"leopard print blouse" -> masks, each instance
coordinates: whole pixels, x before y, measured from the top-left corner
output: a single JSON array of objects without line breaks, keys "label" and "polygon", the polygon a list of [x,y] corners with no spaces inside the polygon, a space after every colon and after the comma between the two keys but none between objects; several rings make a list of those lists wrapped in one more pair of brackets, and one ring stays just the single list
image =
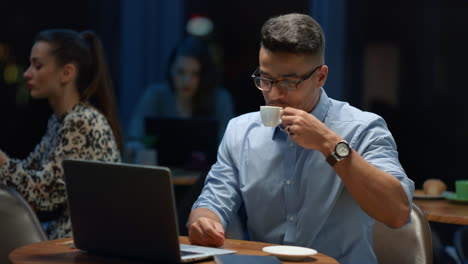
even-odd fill
[{"label": "leopard print blouse", "polygon": [[62,159],[69,158],[115,162],[120,162],[121,158],[117,143],[106,119],[97,109],[88,104],[81,103],[76,105],[59,119],[55,114],[49,118],[46,133],[30,155],[25,160],[11,159],[0,168],[0,183],[15,187],[23,196],[37,213],[55,212],[55,218],[49,221],[45,231],[50,239],[72,237],[71,224],[66,199],[67,199],[62,166]]}]

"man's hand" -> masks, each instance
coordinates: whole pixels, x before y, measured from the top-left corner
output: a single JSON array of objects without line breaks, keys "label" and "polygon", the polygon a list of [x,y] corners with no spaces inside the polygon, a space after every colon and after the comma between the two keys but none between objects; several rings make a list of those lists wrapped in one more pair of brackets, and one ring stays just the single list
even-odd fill
[{"label": "man's hand", "polygon": [[313,115],[304,111],[289,107],[287,107],[283,110],[282,117],[282,121],[283,125],[293,141],[305,148],[321,151],[325,155],[329,154],[335,144],[341,140],[339,136],[330,129]]},{"label": "man's hand", "polygon": [[219,247],[223,245],[225,238],[224,229],[217,215],[210,210],[206,208],[198,208],[191,212],[189,219],[189,241],[193,244],[204,246]]}]

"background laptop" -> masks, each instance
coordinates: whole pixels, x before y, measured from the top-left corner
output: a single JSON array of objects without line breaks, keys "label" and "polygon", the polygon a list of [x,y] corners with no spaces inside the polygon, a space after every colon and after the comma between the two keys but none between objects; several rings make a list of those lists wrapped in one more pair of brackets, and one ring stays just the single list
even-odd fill
[{"label": "background laptop", "polygon": [[158,152],[158,164],[174,168],[202,170],[210,168],[212,164],[216,162],[216,158],[218,145],[218,121],[213,119],[208,119],[194,118],[190,119],[168,118],[145,118],[145,131],[146,135],[155,136],[155,147]]},{"label": "background laptop", "polygon": [[236,251],[186,245],[179,245],[178,236],[177,219],[175,210],[173,188],[169,169],[164,167],[156,167],[66,159],[63,164],[74,242],[76,247],[91,253],[141,258],[171,263],[186,262],[205,258],[218,254],[234,253]]}]

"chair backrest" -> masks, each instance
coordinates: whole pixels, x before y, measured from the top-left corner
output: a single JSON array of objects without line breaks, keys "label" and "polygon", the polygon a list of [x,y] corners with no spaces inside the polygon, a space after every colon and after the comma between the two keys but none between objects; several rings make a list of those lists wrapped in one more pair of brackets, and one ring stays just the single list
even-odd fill
[{"label": "chair backrest", "polygon": [[35,213],[29,205],[16,190],[10,187],[0,186],[0,264],[6,263],[10,263],[8,259],[8,254],[13,250],[18,247],[28,244],[48,240]]},{"label": "chair backrest", "polygon": [[421,209],[414,204],[413,203],[411,214],[411,222],[401,228],[393,229],[382,223],[376,221],[373,230],[373,247],[379,264],[397,263],[402,264],[432,264],[432,244],[430,227],[427,219]]},{"label": "chair backrest", "polygon": [[462,263],[468,263],[468,226],[462,226],[455,231],[454,236],[454,241],[453,243],[455,247],[457,253]]}]

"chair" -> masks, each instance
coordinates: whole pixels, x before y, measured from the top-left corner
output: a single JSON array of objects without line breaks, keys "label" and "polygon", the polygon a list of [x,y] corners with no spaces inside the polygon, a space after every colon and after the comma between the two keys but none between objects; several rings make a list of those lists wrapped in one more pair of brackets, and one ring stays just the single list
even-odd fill
[{"label": "chair", "polygon": [[397,263],[402,264],[432,264],[433,260],[432,250],[431,231],[428,221],[420,208],[413,203],[411,214],[411,222],[401,228],[395,229],[390,228],[384,224],[376,221],[373,230],[373,247],[379,264]]},{"label": "chair", "polygon": [[195,183],[187,188],[187,186],[173,186],[176,194],[176,203],[178,219],[179,229],[179,234],[183,236],[188,236],[188,230],[186,226],[188,221],[192,206],[195,203],[203,188],[206,177],[209,171],[201,171],[197,180]]},{"label": "chair", "polygon": [[8,259],[8,254],[13,250],[18,247],[28,244],[48,240],[35,213],[29,205],[17,191],[10,187],[0,185],[0,264],[6,263],[10,263]]},{"label": "chair", "polygon": [[468,226],[463,226],[456,230],[454,234],[454,246],[459,258],[463,264],[468,264]]}]

